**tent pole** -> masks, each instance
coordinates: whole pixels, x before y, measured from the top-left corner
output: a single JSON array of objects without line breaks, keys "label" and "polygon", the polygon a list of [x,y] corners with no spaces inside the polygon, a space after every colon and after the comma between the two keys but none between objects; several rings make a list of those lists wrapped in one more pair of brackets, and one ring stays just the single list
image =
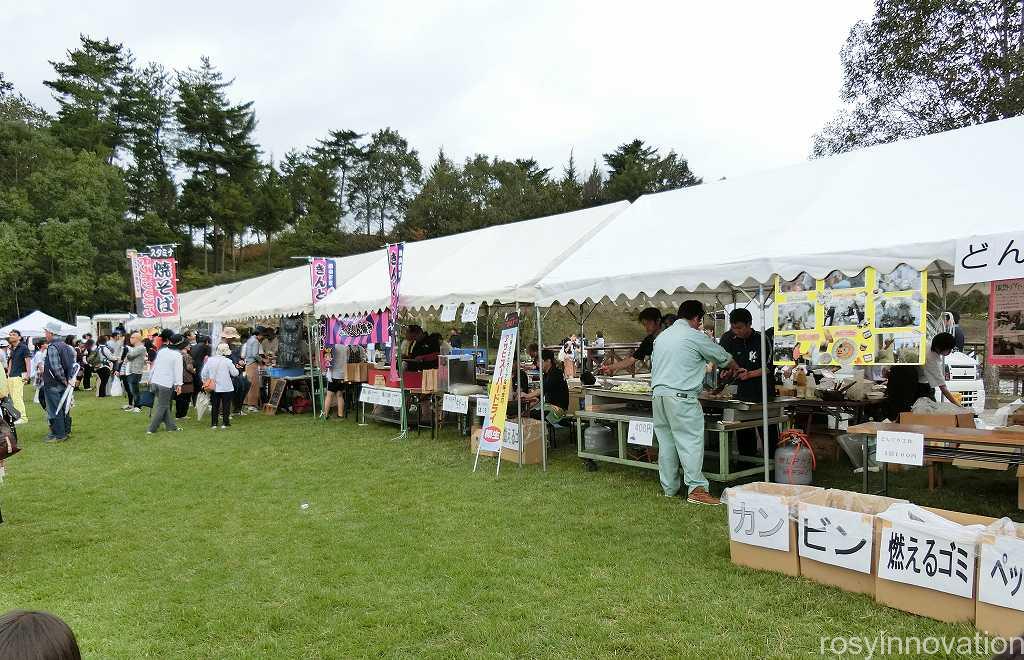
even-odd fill
[{"label": "tent pole", "polygon": [[543,378],[543,347],[541,332],[541,310],[539,305],[534,302],[537,336],[539,366],[541,373],[539,392],[539,408],[541,412],[541,434],[542,456],[542,468],[546,473],[547,465],[546,422],[545,424],[544,406],[545,402]]},{"label": "tent pole", "polygon": [[764,290],[763,284],[759,284],[758,291],[759,304],[761,309],[760,353],[761,369],[762,409],[763,443],[764,471],[764,482],[771,482],[769,455],[770,457],[769,445],[770,441],[768,421],[768,379],[766,353],[766,335],[767,327],[766,322]]}]

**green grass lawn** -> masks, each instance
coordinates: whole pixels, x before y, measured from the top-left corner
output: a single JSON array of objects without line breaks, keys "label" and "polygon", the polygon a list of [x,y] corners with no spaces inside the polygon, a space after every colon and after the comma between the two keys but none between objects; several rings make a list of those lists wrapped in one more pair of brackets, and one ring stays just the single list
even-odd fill
[{"label": "green grass lawn", "polygon": [[[37,608],[55,612],[71,623],[88,658],[115,658],[549,657],[816,657],[821,636],[974,635],[970,625],[950,626],[887,609],[866,598],[792,578],[738,568],[730,565],[724,508],[699,507],[661,497],[654,472],[611,467],[587,473],[563,440],[547,473],[506,463],[496,480],[492,458],[474,475],[466,441],[453,433],[432,441],[427,433],[397,442],[394,427],[343,422],[316,423],[308,416],[242,416],[230,430],[211,432],[191,418],[184,433],[144,435],[145,416],[118,411],[121,400],[100,400],[86,393],[75,410],[74,437],[63,445],[43,445],[44,426],[36,408],[31,424],[20,427],[24,451],[10,461],[0,500],[7,521],[0,529],[4,568],[0,576],[0,609]],[[1016,491],[1007,474],[994,479],[950,471],[950,487],[936,498],[956,499],[967,490],[987,489],[966,500],[968,510],[991,513],[1011,511]],[[897,479],[896,494],[906,496],[923,474]],[[821,474],[853,483],[845,469],[832,467]]]}]

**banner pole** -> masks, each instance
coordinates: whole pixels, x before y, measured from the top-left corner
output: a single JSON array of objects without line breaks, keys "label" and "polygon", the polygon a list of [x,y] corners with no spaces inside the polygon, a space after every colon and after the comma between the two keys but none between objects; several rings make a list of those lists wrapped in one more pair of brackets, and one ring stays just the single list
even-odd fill
[{"label": "banner pole", "polygon": [[768,421],[768,381],[769,375],[766,371],[767,364],[766,355],[766,334],[767,330],[765,309],[766,303],[763,284],[759,284],[758,294],[761,313],[760,350],[761,372],[762,409],[763,445],[764,471],[764,482],[770,482],[770,451],[769,447],[770,439]]},{"label": "banner pole", "polygon": [[541,414],[541,434],[542,456],[542,470],[546,472],[547,466],[547,459],[546,424],[544,418],[544,408],[545,402],[543,377],[543,346],[541,333],[542,327],[541,314],[540,305],[534,304],[537,332],[538,358],[540,363],[538,366],[541,372],[539,394],[539,403]]}]

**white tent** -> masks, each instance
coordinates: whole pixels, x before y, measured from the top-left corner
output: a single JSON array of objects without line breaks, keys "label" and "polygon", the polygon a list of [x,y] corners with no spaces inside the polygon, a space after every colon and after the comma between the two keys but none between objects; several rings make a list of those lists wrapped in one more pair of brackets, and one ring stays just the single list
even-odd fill
[{"label": "white tent", "polygon": [[[273,273],[256,288],[233,298],[231,302],[209,316],[209,320],[230,321],[237,320],[271,318],[312,312],[311,283],[309,265],[303,265]],[[385,251],[378,251],[333,259],[335,265],[336,287],[344,287],[349,280],[367,270],[387,275]]]},{"label": "white tent", "polygon": [[[572,212],[506,224],[439,238],[405,244],[400,304],[405,308],[418,309],[452,303],[486,302],[491,303],[531,302],[536,294],[535,283],[588,239],[611,219],[628,207],[627,201]],[[390,299],[390,286],[386,259],[367,268],[316,306],[316,313],[322,315],[341,315],[367,312],[387,307]]]},{"label": "white tent", "polygon": [[1024,196],[1020,192],[1019,158],[1024,149],[1024,116],[875,147],[768,172],[642,197],[613,219],[540,281],[536,297],[541,305],[656,293],[660,291],[727,289],[729,284],[771,283],[774,274],[790,279],[805,271],[818,279],[837,269],[853,275],[868,265],[887,272],[904,262],[918,268],[941,266],[948,269],[954,260],[956,238],[1011,231],[1024,217]]},{"label": "white tent", "polygon": [[10,324],[0,328],[0,337],[5,338],[9,335],[11,330],[18,330],[22,336],[27,338],[44,336],[44,326],[51,322],[58,322],[61,326],[60,336],[72,335],[78,337],[82,332],[77,326],[69,324],[37,310]]}]

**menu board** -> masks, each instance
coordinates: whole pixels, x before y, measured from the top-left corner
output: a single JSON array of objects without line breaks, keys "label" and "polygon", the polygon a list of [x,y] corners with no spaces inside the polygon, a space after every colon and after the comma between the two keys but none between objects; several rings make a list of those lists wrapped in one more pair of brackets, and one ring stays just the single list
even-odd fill
[{"label": "menu board", "polygon": [[279,345],[277,355],[277,366],[283,368],[298,368],[303,366],[300,351],[302,324],[301,319],[287,317],[282,319],[279,332]]},{"label": "menu board", "polygon": [[923,364],[926,347],[927,274],[904,264],[887,274],[880,274],[868,267],[852,277],[836,270],[820,281],[805,273],[790,281],[776,279],[775,330],[773,356],[775,365],[792,365],[800,361],[820,366]]},{"label": "menu board", "polygon": [[992,282],[989,300],[990,304],[989,323],[989,362],[996,365],[1015,366],[1024,366],[1024,279],[1016,279]]}]

